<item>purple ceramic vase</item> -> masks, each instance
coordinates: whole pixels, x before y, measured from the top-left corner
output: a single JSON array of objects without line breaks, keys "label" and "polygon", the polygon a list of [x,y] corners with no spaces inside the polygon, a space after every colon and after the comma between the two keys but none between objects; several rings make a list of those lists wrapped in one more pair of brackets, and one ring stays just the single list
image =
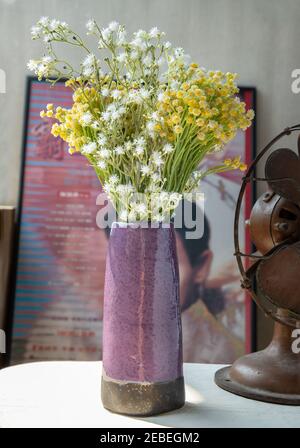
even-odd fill
[{"label": "purple ceramic vase", "polygon": [[116,413],[144,416],[157,414],[181,407],[185,400],[182,366],[182,340],[179,301],[179,284],[175,237],[173,225],[167,228],[160,226],[156,228],[146,227],[138,227],[134,224],[113,223],[107,256],[104,301],[102,399],[104,407]]}]

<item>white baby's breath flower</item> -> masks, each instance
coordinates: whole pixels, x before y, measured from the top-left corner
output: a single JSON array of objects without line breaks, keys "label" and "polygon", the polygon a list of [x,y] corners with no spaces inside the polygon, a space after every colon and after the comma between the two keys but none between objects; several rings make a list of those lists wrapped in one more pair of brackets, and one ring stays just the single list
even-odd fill
[{"label": "white baby's breath flower", "polygon": [[120,28],[117,35],[117,42],[116,40],[117,45],[121,46],[122,45],[126,43],[126,30],[121,28],[120,26]]},{"label": "white baby's breath flower", "polygon": [[133,102],[139,104],[141,104],[143,102],[143,98],[141,96],[139,91],[133,90],[134,91],[130,91],[127,97],[129,102]]},{"label": "white baby's breath flower", "polygon": [[138,145],[135,147],[135,151],[134,151],[136,155],[140,156],[141,155],[144,153],[144,146]]},{"label": "white baby's breath flower", "polygon": [[109,104],[106,110],[110,115],[110,120],[113,121],[119,118],[121,114],[119,110],[120,109],[116,103],[112,103],[110,104]]},{"label": "white baby's breath flower", "polygon": [[155,122],[153,121],[149,121],[146,126],[148,131],[148,132],[152,134],[154,132]]},{"label": "white baby's breath flower", "polygon": [[97,121],[93,121],[91,125],[92,128],[96,130],[98,130],[100,126],[98,122]]},{"label": "white baby's breath flower", "polygon": [[38,26],[33,26],[31,29],[31,35],[32,39],[38,39],[41,35],[41,31],[42,31],[40,27]]},{"label": "white baby's breath flower", "polygon": [[27,68],[31,71],[36,71],[38,67],[39,63],[38,61],[34,60],[31,59],[27,64]]},{"label": "white baby's breath flower", "polygon": [[102,29],[101,32],[103,39],[106,41],[110,39],[112,35],[112,30],[109,28],[104,28],[106,29]]},{"label": "white baby's breath flower", "polygon": [[97,165],[99,168],[104,170],[106,167],[106,162],[104,160],[100,160],[97,164]]},{"label": "white baby's breath flower", "polygon": [[175,47],[174,53],[176,57],[182,57],[184,55],[184,51],[183,48],[179,47],[177,47],[176,49]]},{"label": "white baby's breath flower", "polygon": [[160,180],[160,175],[156,172],[154,173],[153,173],[151,177],[152,177],[152,181],[155,183],[159,182]]},{"label": "white baby's breath flower", "polygon": [[111,185],[115,185],[119,183],[119,179],[118,175],[113,174],[113,176],[112,174],[109,178],[109,181]]},{"label": "white baby's breath flower", "polygon": [[49,29],[52,31],[57,31],[60,24],[59,20],[55,19],[52,19],[49,24]]},{"label": "white baby's breath flower", "polygon": [[118,109],[119,115],[123,115],[126,111],[126,108],[124,106],[120,106]]},{"label": "white baby's breath flower", "polygon": [[[112,185],[108,182],[104,182],[103,187],[103,189],[106,193],[110,193],[112,189]],[[99,167],[99,164],[98,165]]]},{"label": "white baby's breath flower", "polygon": [[133,146],[132,142],[129,141],[125,143],[125,150],[127,151],[131,151],[133,147]]},{"label": "white baby's breath flower", "polygon": [[104,158],[102,159],[107,159],[109,158],[111,154],[109,150],[106,148],[104,148],[100,150],[99,153],[100,157]]},{"label": "white baby's breath flower", "polygon": [[93,34],[97,31],[97,27],[96,23],[94,19],[90,19],[86,24],[86,27],[88,31],[88,34]]},{"label": "white baby's breath flower", "polygon": [[135,33],[134,34],[135,36],[140,39],[145,40],[148,38],[148,33],[144,30],[140,29]]},{"label": "white baby's breath flower", "polygon": [[153,29],[152,27],[149,33],[149,36],[152,38],[156,38],[158,37],[160,33],[157,27],[153,27]]},{"label": "white baby's breath flower", "polygon": [[51,34],[45,34],[43,38],[44,42],[47,43],[51,42],[52,41],[52,37]]},{"label": "white baby's breath flower", "polygon": [[146,214],[147,210],[147,206],[144,203],[140,203],[136,205],[135,208],[136,213],[137,213],[141,215],[142,215]]},{"label": "white baby's breath flower", "polygon": [[119,119],[120,115],[121,115],[119,111],[117,110],[113,111],[111,114],[111,118],[112,120],[116,120]]},{"label": "white baby's breath flower", "polygon": [[119,26],[119,23],[116,21],[112,21],[109,25],[109,29],[114,32],[118,30]]},{"label": "white baby's breath flower", "polygon": [[143,64],[147,67],[149,67],[152,63],[152,58],[149,54],[143,58]]},{"label": "white baby's breath flower", "polygon": [[107,45],[103,42],[102,37],[100,40],[99,38],[98,45],[99,50],[100,49],[104,49],[106,46]]},{"label": "white baby's breath flower", "polygon": [[164,43],[164,48],[166,49],[170,49],[172,45],[170,45],[172,44],[168,41]]},{"label": "white baby's breath flower", "polygon": [[136,91],[134,90],[129,92],[127,97],[129,101],[134,101],[137,95],[136,96]]},{"label": "white baby's breath flower", "polygon": [[165,154],[168,154],[174,151],[175,148],[169,143],[168,143],[164,145],[163,150]]},{"label": "white baby's breath flower", "polygon": [[158,167],[159,167],[163,164],[163,160],[161,155],[158,151],[154,151],[152,154],[152,159],[154,164]]},{"label": "white baby's breath flower", "polygon": [[141,173],[144,175],[148,175],[151,171],[150,167],[147,165],[142,165],[141,168]]},{"label": "white baby's breath flower", "polygon": [[40,25],[44,27],[48,26],[50,21],[48,17],[46,16],[44,16],[40,18],[38,22],[38,25]]},{"label": "white baby's breath flower", "polygon": [[92,142],[88,143],[84,145],[83,145],[82,149],[82,153],[86,154],[90,154],[96,151],[97,147],[97,144],[95,142]]},{"label": "white baby's breath flower", "polygon": [[137,59],[138,59],[139,55],[137,51],[132,51],[130,54],[131,61],[132,59],[133,61]]},{"label": "white baby's breath flower", "polygon": [[136,38],[132,40],[131,43],[132,46],[137,48],[142,51],[143,51],[147,48],[147,44],[146,43],[143,39],[139,37],[134,37]]},{"label": "white baby's breath flower", "polygon": [[51,64],[49,63],[53,62],[53,57],[48,55],[49,56],[45,56],[42,58],[42,62],[45,64]]},{"label": "white baby's breath flower", "polygon": [[102,112],[101,116],[104,121],[109,121],[111,117],[111,113],[109,111],[106,111]]},{"label": "white baby's breath flower", "polygon": [[158,95],[158,97],[157,97],[159,102],[162,102],[164,100],[165,96],[164,92],[160,92]]},{"label": "white baby's breath flower", "polygon": [[155,122],[153,121],[149,121],[147,124],[147,128],[149,131],[153,131],[155,126]]},{"label": "white baby's breath flower", "polygon": [[42,64],[38,64],[36,71],[37,74],[39,78],[45,77],[49,76],[50,72],[49,73],[49,68],[48,64],[46,64],[40,63]]},{"label": "white baby's breath flower", "polygon": [[120,63],[124,63],[126,61],[127,57],[127,56],[125,52],[120,53],[117,57],[117,59]]},{"label": "white baby's breath flower", "polygon": [[69,30],[69,25],[64,21],[62,22],[60,22],[60,27],[65,31]]},{"label": "white baby's breath flower", "polygon": [[110,93],[109,89],[107,88],[103,88],[101,91],[102,96],[104,97],[108,97]]},{"label": "white baby's breath flower", "polygon": [[150,93],[147,89],[143,88],[141,88],[139,93],[141,97],[141,98],[145,99],[149,98],[150,94]]},{"label": "white baby's breath flower", "polygon": [[108,105],[107,110],[107,111],[112,112],[116,111],[117,108],[115,103],[112,103]]},{"label": "white baby's breath flower", "polygon": [[84,76],[88,77],[92,75],[94,71],[94,67],[92,66],[88,66],[84,67],[84,68],[82,72]]},{"label": "white baby's breath flower", "polygon": [[153,112],[151,115],[151,118],[156,121],[160,120],[159,119],[159,114],[157,112]]},{"label": "white baby's breath flower", "polygon": [[120,90],[116,89],[112,91],[111,96],[115,99],[119,98],[121,95],[121,94]]},{"label": "white baby's breath flower", "polygon": [[106,144],[107,142],[107,137],[103,134],[99,134],[98,137],[97,141],[100,146],[102,146]]},{"label": "white baby's breath flower", "polygon": [[82,63],[83,66],[90,66],[94,64],[95,63],[95,59],[96,59],[95,55],[91,53],[89,53],[85,58]]},{"label": "white baby's breath flower", "polygon": [[145,138],[142,136],[140,137],[135,140],[135,144],[138,145],[145,146],[146,142]]},{"label": "white baby's breath flower", "polygon": [[135,150],[134,151],[137,156],[138,154],[138,156],[143,154],[145,149],[146,142],[144,137],[138,137],[134,142],[135,146]]},{"label": "white baby's breath flower", "polygon": [[116,187],[116,191],[120,193],[121,194],[129,194],[135,191],[134,190],[134,189],[130,182],[129,184],[120,184]]},{"label": "white baby's breath flower", "polygon": [[87,112],[83,114],[80,119],[80,123],[85,126],[88,126],[92,121],[93,117],[91,113],[89,112]]},{"label": "white baby's breath flower", "polygon": [[115,148],[114,150],[115,154],[120,155],[124,154],[125,150],[124,147],[123,147],[120,145],[116,147]]}]

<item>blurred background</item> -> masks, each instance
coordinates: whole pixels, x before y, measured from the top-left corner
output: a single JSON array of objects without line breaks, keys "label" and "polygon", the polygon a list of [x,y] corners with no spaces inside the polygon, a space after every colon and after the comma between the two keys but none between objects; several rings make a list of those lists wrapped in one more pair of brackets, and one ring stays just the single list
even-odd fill
[{"label": "blurred background", "polygon": [[[193,60],[205,67],[225,71],[237,72],[239,85],[257,88],[257,112],[256,116],[257,132],[257,150],[263,147],[271,138],[288,125],[297,124],[300,120],[299,107],[299,95],[292,92],[292,71],[300,67],[300,52],[299,48],[300,34],[300,5],[299,0],[110,0],[0,0],[0,68],[6,74],[6,92],[0,94],[0,205],[16,205],[18,197],[24,115],[26,76],[30,74],[25,66],[30,58],[38,58],[43,52],[41,44],[31,40],[30,28],[42,16],[54,17],[65,21],[82,36],[85,32],[85,24],[89,18],[94,17],[100,25],[105,26],[112,20],[125,24],[130,33],[140,28],[149,30],[153,25],[165,31],[168,39],[176,46],[183,47]],[[271,324],[259,315],[257,333],[258,347],[262,347],[269,341]],[[62,47],[60,55],[65,51],[66,58],[71,59],[76,57],[69,48]]]}]

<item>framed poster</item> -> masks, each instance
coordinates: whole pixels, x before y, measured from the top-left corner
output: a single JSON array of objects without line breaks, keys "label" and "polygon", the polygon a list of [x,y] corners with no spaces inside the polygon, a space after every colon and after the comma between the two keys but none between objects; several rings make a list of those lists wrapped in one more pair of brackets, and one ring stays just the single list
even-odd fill
[{"label": "framed poster", "polygon": [[29,78],[28,84],[26,117],[18,224],[18,244],[16,256],[16,275],[13,302],[10,360],[12,364],[37,360],[68,359],[96,360],[101,358],[102,313],[101,298],[103,294],[104,270],[107,239],[105,233],[96,226],[96,214],[100,207],[96,205],[96,199],[101,189],[98,179],[84,157],[80,155],[69,156],[65,143],[49,134],[53,122],[40,119],[39,112],[49,103],[70,107],[72,103],[72,93],[62,82],[52,88],[48,83]]},{"label": "framed poster", "polygon": [[[39,113],[49,103],[71,108],[73,93],[61,82],[52,87],[31,77],[28,82],[26,101],[26,113],[17,233],[18,242],[15,257],[15,276],[10,309],[10,329],[9,348],[11,364],[44,360],[97,360],[102,358],[102,307],[106,251],[108,239],[108,232],[96,226],[96,215],[99,210],[96,199],[101,190],[97,177],[85,158],[79,154],[69,155],[66,144],[49,133],[53,121],[41,119]],[[187,265],[192,273],[184,306],[182,310],[185,356],[185,361],[206,362],[231,362],[235,357],[251,348],[251,327],[253,320],[250,303],[241,292],[237,293],[239,281],[234,265],[232,240],[234,207],[241,179],[238,173],[210,177],[203,185],[205,195],[210,198],[205,205],[206,220],[209,224],[204,235],[191,249],[179,231],[177,240],[180,269],[184,274]],[[226,156],[240,155],[243,160],[250,161],[254,145],[254,128],[238,136],[226,150]],[[253,89],[242,88],[241,95],[248,107],[254,107],[255,93]],[[244,205],[245,213],[249,211],[252,199],[249,195]],[[250,247],[249,236],[244,233],[245,247]],[[202,260],[199,266],[193,260]],[[223,226],[218,228],[217,222]]]}]

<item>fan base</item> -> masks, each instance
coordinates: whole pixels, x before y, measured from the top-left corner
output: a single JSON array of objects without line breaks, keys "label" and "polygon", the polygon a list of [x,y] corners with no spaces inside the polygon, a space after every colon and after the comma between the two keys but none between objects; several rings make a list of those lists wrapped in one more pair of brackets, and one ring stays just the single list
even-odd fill
[{"label": "fan base", "polygon": [[254,353],[248,354],[236,360],[232,366],[223,368],[215,373],[215,383],[223,389],[232,393],[256,400],[289,405],[300,405],[300,353],[293,352],[293,343],[296,339],[292,336],[293,328],[276,322],[274,328],[274,333],[273,338],[269,346],[263,350]]},{"label": "fan base", "polygon": [[243,385],[234,380],[230,377],[230,373],[231,367],[226,367],[217,371],[215,375],[215,383],[221,388],[227,391],[237,395],[242,396],[246,398],[255,400],[260,401],[269,402],[278,404],[293,405],[300,405],[300,395],[277,393],[262,389],[254,388]]}]

